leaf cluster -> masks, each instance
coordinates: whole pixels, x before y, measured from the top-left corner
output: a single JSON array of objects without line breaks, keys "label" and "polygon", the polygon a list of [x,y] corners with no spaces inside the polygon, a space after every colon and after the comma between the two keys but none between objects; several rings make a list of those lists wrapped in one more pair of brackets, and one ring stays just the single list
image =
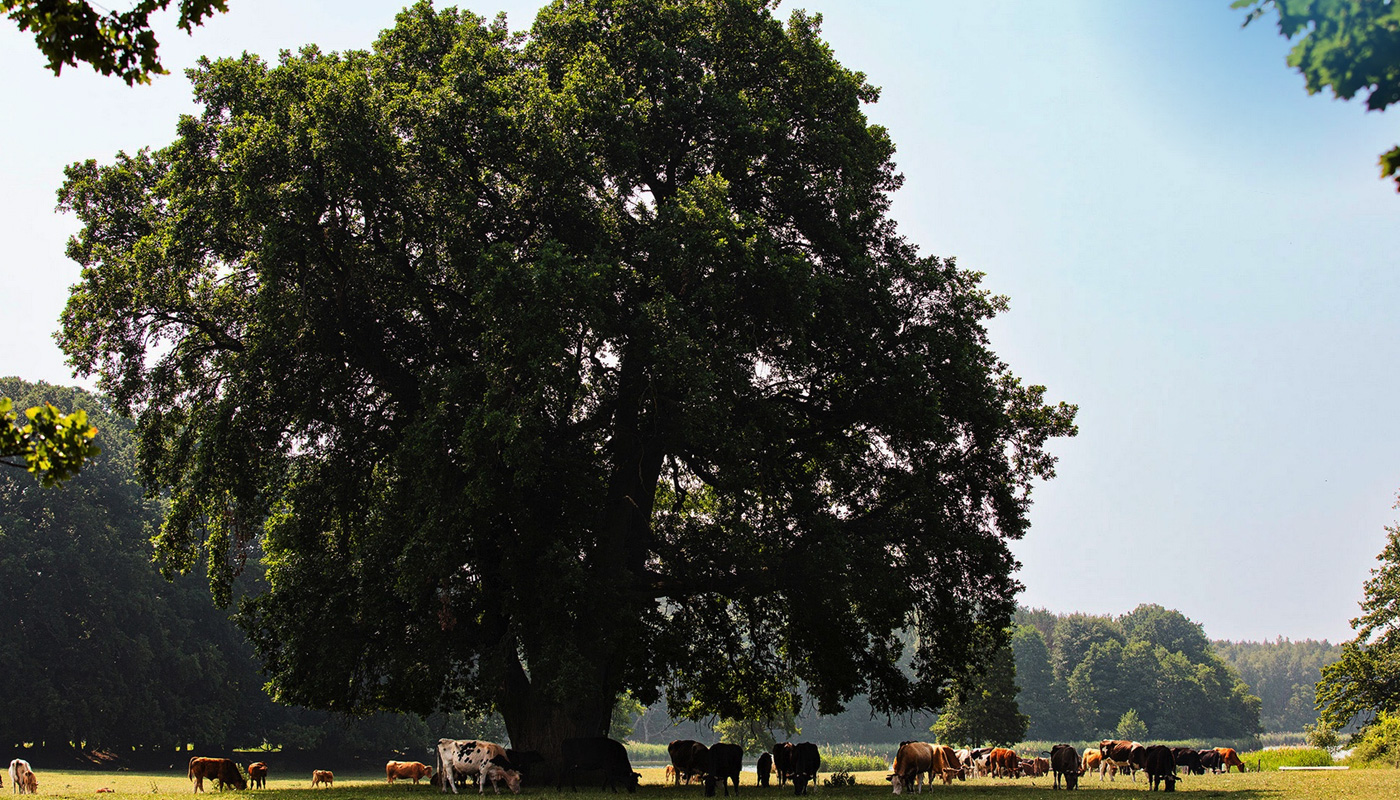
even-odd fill
[{"label": "leaf cluster", "polygon": [[[150,24],[151,14],[168,8],[173,0],[141,0],[125,11],[103,9],[103,14],[87,0],[0,0],[0,9],[24,31],[33,31],[37,46],[48,60],[48,68],[58,75],[64,66],[84,62],[103,75],[117,75],[129,85],[149,82],[152,74],[167,74],[158,57],[159,43]],[[227,0],[178,0],[178,27],[188,33],[216,12],[227,12]]]},{"label": "leaf cluster", "polygon": [[0,397],[0,465],[22,468],[35,475],[44,487],[54,487],[77,474],[84,462],[102,452],[93,440],[97,434],[96,427],[89,425],[86,410],[78,409],[66,414],[50,403],[44,403],[26,409],[23,414],[27,422],[20,424],[11,397]]}]

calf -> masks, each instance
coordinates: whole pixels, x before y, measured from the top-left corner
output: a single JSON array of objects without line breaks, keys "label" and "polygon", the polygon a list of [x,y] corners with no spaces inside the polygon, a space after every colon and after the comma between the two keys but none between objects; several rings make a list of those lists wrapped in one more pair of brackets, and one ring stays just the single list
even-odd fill
[{"label": "calf", "polygon": [[334,776],[332,772],[328,770],[313,770],[312,781],[311,787],[315,788],[319,785],[328,788],[333,787]]},{"label": "calf", "polygon": [[415,785],[425,777],[431,779],[433,772],[433,768],[420,762],[410,762],[388,761],[385,768],[386,782],[391,785],[397,779],[411,779]]},{"label": "calf", "polygon": [[705,796],[714,797],[716,790],[716,781],[723,785],[726,798],[731,780],[737,797],[742,766],[742,748],[738,745],[720,742],[708,747],[709,759],[705,781]]},{"label": "calf", "polygon": [[568,738],[562,744],[560,769],[557,781],[557,791],[562,790],[566,775],[570,778],[570,786],[576,791],[574,776],[577,771],[602,770],[602,786],[617,794],[617,780],[621,780],[631,794],[637,790],[640,773],[633,771],[625,746],[621,742],[605,737]]},{"label": "calf", "polygon": [[265,788],[265,782],[268,771],[267,765],[263,762],[254,762],[248,766],[247,771],[252,786],[256,788]]},{"label": "calf", "polygon": [[1146,773],[1150,786],[1150,791],[1156,791],[1159,785],[1165,781],[1164,791],[1173,792],[1178,778],[1175,769],[1175,759],[1170,748],[1163,745],[1152,745],[1145,748],[1142,759],[1142,769]]},{"label": "calf", "polygon": [[817,746],[809,742],[802,742],[793,746],[793,770],[792,777],[796,795],[805,795],[808,783],[816,784],[821,764],[821,760]]},{"label": "calf", "polygon": [[1066,790],[1076,790],[1078,778],[1081,773],[1081,767],[1078,753],[1074,747],[1068,744],[1057,744],[1051,748],[1049,760],[1054,776],[1054,788],[1059,790],[1061,777],[1064,778]]},{"label": "calf", "polygon": [[756,770],[757,776],[757,785],[761,787],[768,787],[773,766],[773,755],[767,752],[763,752],[760,756],[757,762]]}]

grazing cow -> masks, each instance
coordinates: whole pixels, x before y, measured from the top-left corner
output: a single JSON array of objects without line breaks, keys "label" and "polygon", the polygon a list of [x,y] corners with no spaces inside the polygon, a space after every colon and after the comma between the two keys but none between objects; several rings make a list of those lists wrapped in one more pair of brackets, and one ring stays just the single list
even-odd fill
[{"label": "grazing cow", "polygon": [[794,760],[793,751],[794,745],[790,742],[776,744],[773,752],[775,769],[777,773],[779,788],[792,778]]},{"label": "grazing cow", "polygon": [[710,797],[715,796],[717,780],[724,788],[725,796],[728,796],[729,781],[733,782],[735,793],[737,797],[742,763],[743,750],[741,746],[722,742],[709,746],[709,761],[706,770],[705,785],[705,796]]},{"label": "grazing cow", "polygon": [[31,771],[24,778],[25,789],[28,794],[37,794],[38,784],[37,777],[35,773]]},{"label": "grazing cow", "polygon": [[1213,773],[1219,773],[1223,765],[1223,760],[1220,753],[1214,749],[1204,749],[1197,752],[1200,757],[1201,766],[1203,770],[1209,769]]},{"label": "grazing cow", "polygon": [[1035,757],[1033,758],[1023,758],[1020,763],[1021,773],[1028,777],[1039,777],[1050,773],[1050,764],[1048,759],[1044,757]]},{"label": "grazing cow", "polygon": [[1193,749],[1184,747],[1171,747],[1175,764],[1185,770],[1187,774],[1203,775],[1204,773],[1199,752]]},{"label": "grazing cow", "polygon": [[21,759],[15,759],[10,762],[9,773],[12,786],[12,793],[33,793],[28,790],[29,776],[34,775],[28,761]]},{"label": "grazing cow", "polygon": [[1245,764],[1239,758],[1235,750],[1227,747],[1228,748],[1215,748],[1221,757],[1221,761],[1224,772],[1228,773],[1231,767],[1237,767],[1240,773],[1246,772]]},{"label": "grazing cow", "polygon": [[678,786],[683,781],[688,783],[693,776],[703,776],[708,765],[709,759],[707,746],[695,740],[674,740],[667,746],[674,770],[674,778]]},{"label": "grazing cow", "polygon": [[515,764],[509,760],[505,748],[496,743],[472,740],[455,740],[444,738],[439,740],[437,747],[437,771],[441,776],[442,791],[446,792],[449,786],[455,795],[457,791],[456,781],[460,777],[476,777],[480,794],[484,792],[484,787],[487,780],[492,782],[494,792],[499,793],[499,781],[504,780],[512,793],[519,793],[521,782],[520,772]]},{"label": "grazing cow", "polygon": [[1020,759],[1017,753],[1007,748],[995,748],[987,754],[988,766],[990,772],[993,777],[1009,777],[1014,778],[1018,777]]},{"label": "grazing cow", "polygon": [[773,766],[773,755],[767,752],[763,752],[760,756],[757,762],[756,770],[757,774],[757,785],[761,787],[768,787]]},{"label": "grazing cow", "polygon": [[795,789],[795,795],[805,795],[809,782],[815,787],[821,764],[821,760],[817,746],[809,742],[802,742],[793,746],[792,755],[793,755],[792,778]]},{"label": "grazing cow", "polygon": [[1061,777],[1063,776],[1066,790],[1076,790],[1078,778],[1081,773],[1081,767],[1079,755],[1076,749],[1068,744],[1057,744],[1052,747],[1049,760],[1054,776],[1054,788],[1059,790]]},{"label": "grazing cow", "polygon": [[247,771],[252,786],[256,788],[266,788],[265,782],[268,771],[267,765],[263,762],[254,762],[248,766]]},{"label": "grazing cow", "polygon": [[621,742],[602,736],[566,739],[562,744],[560,769],[557,780],[557,791],[562,790],[566,775],[570,780],[570,786],[576,791],[575,773],[580,770],[588,771],[602,770],[602,786],[617,794],[617,781],[621,780],[629,793],[635,793],[641,774],[633,771],[625,746]]},{"label": "grazing cow", "polygon": [[410,762],[388,761],[385,768],[387,783],[392,785],[396,779],[411,779],[415,785],[425,777],[431,779],[433,772],[433,768],[420,762]]},{"label": "grazing cow", "polygon": [[892,769],[891,781],[893,793],[899,795],[912,788],[921,793],[925,772],[929,777],[929,783],[932,788],[934,753],[933,746],[924,742],[906,741],[900,743]]},{"label": "grazing cow", "polygon": [[1101,754],[1099,750],[1094,748],[1086,748],[1081,758],[1080,775],[1082,776],[1088,772],[1092,771],[1097,772],[1101,762]]},{"label": "grazing cow", "polygon": [[1171,748],[1163,745],[1152,745],[1144,748],[1142,768],[1146,774],[1149,782],[1151,791],[1156,791],[1159,785],[1165,782],[1164,791],[1173,793],[1178,776],[1175,769],[1175,761]]},{"label": "grazing cow", "polygon": [[189,762],[187,776],[195,782],[194,792],[198,793],[204,791],[203,782],[205,778],[218,782],[221,789],[231,785],[240,790],[247,789],[247,784],[235,763],[228,759],[216,758],[192,757]]},{"label": "grazing cow", "polygon": [[1141,769],[1143,764],[1144,747],[1139,743],[1126,740],[1101,740],[1099,749],[1103,760],[1100,767],[1100,780],[1107,773],[1109,764],[1129,772],[1131,778],[1135,783],[1136,777],[1136,770]]},{"label": "grazing cow", "polygon": [[523,778],[528,776],[532,764],[542,763],[546,760],[540,752],[533,750],[517,750],[510,748],[505,748],[506,759]]},{"label": "grazing cow", "polygon": [[[962,770],[962,763],[954,750],[947,745],[935,744],[933,748],[934,752],[934,769],[943,780],[945,785],[951,784],[953,778],[957,777],[961,780],[966,780]],[[930,786],[932,789],[932,782],[930,778]]]},{"label": "grazing cow", "polygon": [[328,770],[313,770],[312,781],[311,788],[315,788],[319,785],[323,786],[327,788],[332,788],[334,779],[333,772]]}]

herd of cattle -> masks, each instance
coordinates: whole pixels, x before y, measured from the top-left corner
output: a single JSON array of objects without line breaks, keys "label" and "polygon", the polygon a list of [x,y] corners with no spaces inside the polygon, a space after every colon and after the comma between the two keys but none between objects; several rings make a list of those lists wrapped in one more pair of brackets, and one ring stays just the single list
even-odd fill
[{"label": "herd of cattle", "polygon": [[1055,789],[1059,789],[1062,779],[1067,790],[1076,790],[1079,778],[1092,770],[1098,772],[1100,781],[1111,779],[1120,771],[1126,771],[1135,782],[1138,770],[1145,774],[1152,792],[1161,787],[1171,793],[1180,777],[1175,768],[1181,767],[1189,774],[1203,775],[1208,768],[1214,772],[1227,771],[1233,767],[1242,772],[1246,769],[1233,748],[1220,748],[1201,750],[1161,745],[1147,745],[1125,740],[1102,740],[1098,749],[1088,748],[1082,755],[1070,744],[1057,744],[1043,756],[1027,758],[1007,748],[991,748],[955,750],[945,745],[911,741],[901,742],[890,777],[895,795],[914,790],[921,792],[925,775],[931,788],[936,777],[948,784],[955,778],[965,780],[971,775],[1015,778],[1024,776],[1037,777],[1053,772]]},{"label": "herd of cattle", "polygon": [[[1104,739],[1097,749],[1087,748],[1082,755],[1071,745],[1060,743],[1040,757],[1025,757],[1008,748],[954,749],[945,745],[908,741],[900,743],[889,777],[895,795],[922,790],[926,778],[931,789],[936,778],[947,784],[972,777],[1013,778],[1054,774],[1054,788],[1076,789],[1080,776],[1098,771],[1100,782],[1125,770],[1136,782],[1136,772],[1144,772],[1152,790],[1174,791],[1180,766],[1189,774],[1246,769],[1232,748],[1197,750]],[[489,741],[440,739],[436,746],[437,768],[417,762],[388,761],[385,781],[429,779],[444,792],[458,793],[458,783],[475,782],[481,795],[488,780],[497,794],[501,782],[513,793],[520,792],[523,776],[532,765],[546,761],[538,752],[514,750]],[[665,773],[667,782],[701,783],[708,798],[722,787],[727,798],[731,782],[737,797],[743,765],[743,748],[726,742],[708,745],[692,740],[676,740],[667,747],[671,762]],[[641,775],[633,770],[624,744],[606,737],[565,739],[556,771],[558,791],[567,782],[576,790],[578,772],[601,772],[603,787],[616,793],[619,782],[631,793],[636,791]],[[758,786],[770,787],[775,772],[778,787],[791,783],[797,796],[816,784],[822,761],[816,744],[785,742],[760,755],[756,763]],[[269,768],[262,761],[247,765],[248,780],[231,759],[191,757],[187,773],[196,793],[204,791],[205,778],[222,789],[265,788]],[[36,794],[38,781],[27,760],[14,759],[8,770],[14,792]],[[333,787],[334,777],[329,770],[313,770],[312,787]]]}]

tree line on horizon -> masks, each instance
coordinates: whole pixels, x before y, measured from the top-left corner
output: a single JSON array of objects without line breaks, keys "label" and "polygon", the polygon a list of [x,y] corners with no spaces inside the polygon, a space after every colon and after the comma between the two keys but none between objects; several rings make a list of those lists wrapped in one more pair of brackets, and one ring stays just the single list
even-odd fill
[{"label": "tree line on horizon", "polygon": [[[77,389],[0,378],[0,393],[26,405],[48,402],[83,411],[102,431],[102,452],[65,486],[47,490],[19,472],[0,473],[0,633],[11,645],[0,652],[0,681],[23,688],[33,702],[0,706],[0,741],[159,752],[195,745],[227,750],[274,746],[292,750],[406,750],[445,735],[507,738],[499,717],[482,708],[449,715],[382,714],[353,717],[277,703],[266,691],[252,647],[228,613],[211,603],[202,574],[163,578],[152,558],[150,539],[163,517],[161,501],[145,496],[138,484],[132,422],[118,416],[102,396]],[[1161,606],[1144,606],[1119,618],[1021,609],[998,677],[1027,719],[1025,738],[1081,738],[1113,730],[1124,712],[1135,709],[1155,738],[1246,735],[1261,730],[1299,730],[1317,716],[1311,709],[1311,687],[1322,665],[1336,658],[1336,646],[1316,642],[1211,643],[1199,624]],[[932,711],[895,718],[873,713],[866,698],[856,697],[842,715],[821,715],[812,708],[797,709],[789,728],[820,741],[876,742],[927,732],[938,717]],[[663,705],[632,703],[632,713],[615,714],[614,734],[655,741],[715,730],[715,721],[674,719]],[[243,581],[263,579],[250,568]]]}]

